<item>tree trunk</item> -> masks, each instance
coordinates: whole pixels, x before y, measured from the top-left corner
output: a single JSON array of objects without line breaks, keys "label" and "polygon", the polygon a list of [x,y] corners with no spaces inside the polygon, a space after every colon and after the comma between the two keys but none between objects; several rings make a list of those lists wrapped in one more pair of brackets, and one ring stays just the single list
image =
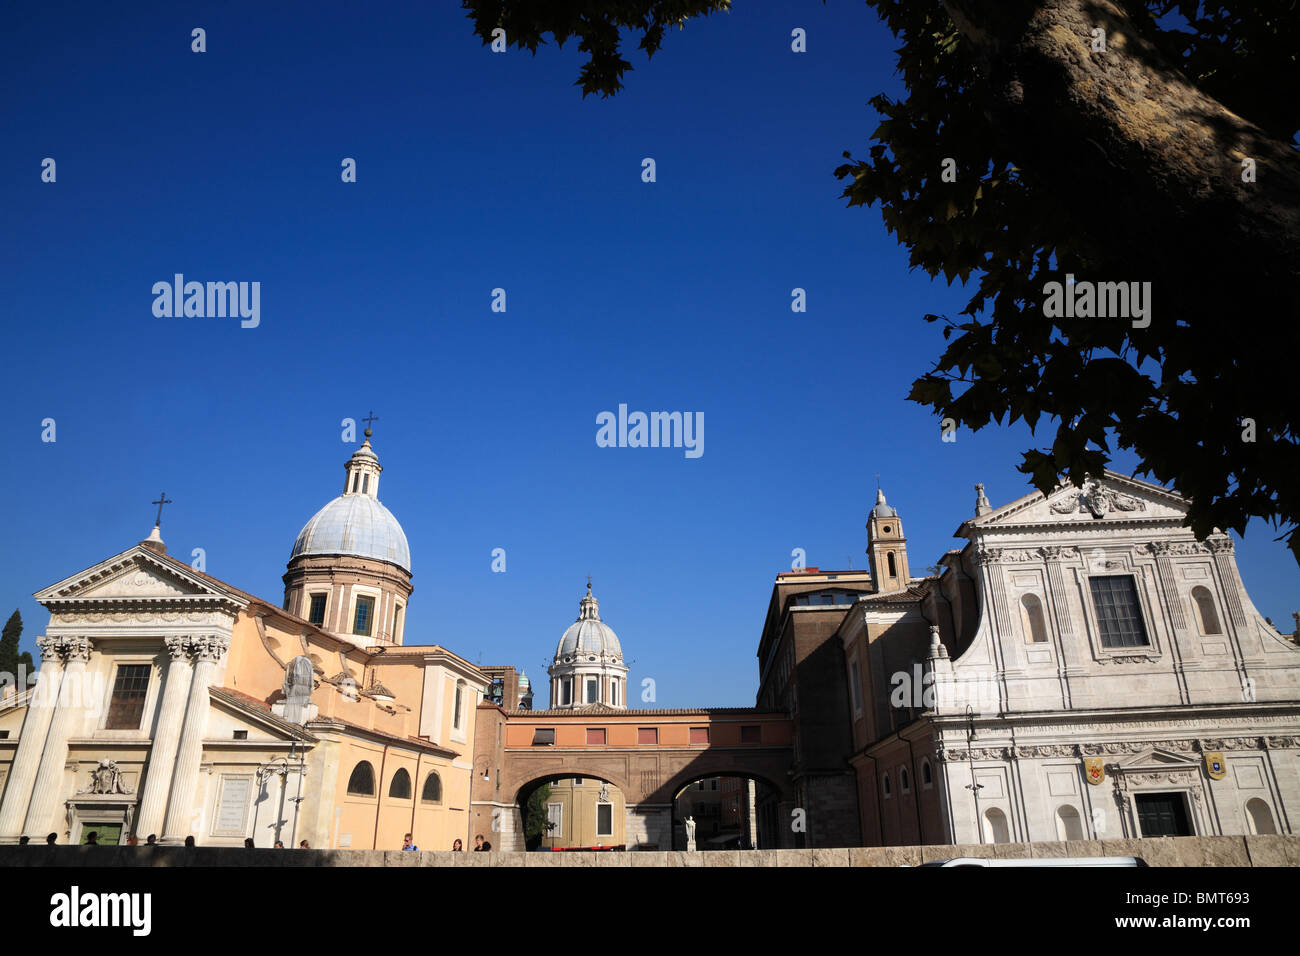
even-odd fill
[{"label": "tree trunk", "polygon": [[[1107,0],[943,0],[961,35],[974,45],[996,93],[995,103],[983,104],[1026,174],[1070,207],[1089,247],[1102,251],[1097,264],[1127,263],[1134,274],[1100,276],[1110,280],[1156,279],[1155,302],[1219,310],[1230,303],[1241,309],[1287,309],[1286,320],[1300,316],[1300,154],[1199,91],[1140,34],[1126,12]],[[1243,159],[1255,160],[1257,182],[1242,182]],[[1106,52],[1093,52],[1092,30],[1105,30]],[[1219,295],[1206,295],[1205,283],[1219,286]]]}]

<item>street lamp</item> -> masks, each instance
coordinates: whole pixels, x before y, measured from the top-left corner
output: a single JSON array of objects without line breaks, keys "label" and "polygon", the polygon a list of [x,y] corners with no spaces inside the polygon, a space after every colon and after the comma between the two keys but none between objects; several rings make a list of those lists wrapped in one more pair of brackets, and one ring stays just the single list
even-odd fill
[{"label": "street lamp", "polygon": [[983,843],[982,834],[982,826],[978,806],[978,791],[984,786],[976,782],[972,745],[972,741],[977,737],[974,722],[974,712],[972,706],[968,704],[966,708],[967,728],[966,732],[968,755],[968,761],[970,768],[971,783],[966,786],[972,793],[974,801],[975,821],[977,836],[981,844]]}]

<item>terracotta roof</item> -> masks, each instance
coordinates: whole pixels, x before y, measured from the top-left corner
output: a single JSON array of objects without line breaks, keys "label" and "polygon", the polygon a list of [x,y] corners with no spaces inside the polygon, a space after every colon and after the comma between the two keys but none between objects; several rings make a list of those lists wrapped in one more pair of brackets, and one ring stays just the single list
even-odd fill
[{"label": "terracotta roof", "polygon": [[301,726],[286,720],[274,713],[269,705],[251,696],[230,688],[220,687],[209,687],[210,695],[237,709],[247,712],[297,737],[313,741],[318,739]]},{"label": "terracotta roof", "polygon": [[903,590],[879,594],[859,599],[858,604],[898,604],[915,603],[924,597],[929,591],[929,583],[937,578],[924,578],[921,583],[913,583]]},{"label": "terracotta roof", "polygon": [[353,732],[358,732],[387,740],[406,746],[415,745],[425,750],[450,757],[461,756],[456,752],[439,746],[424,738],[409,736],[401,736],[384,731],[373,729],[337,716],[321,717],[308,722],[312,725],[338,724]]}]

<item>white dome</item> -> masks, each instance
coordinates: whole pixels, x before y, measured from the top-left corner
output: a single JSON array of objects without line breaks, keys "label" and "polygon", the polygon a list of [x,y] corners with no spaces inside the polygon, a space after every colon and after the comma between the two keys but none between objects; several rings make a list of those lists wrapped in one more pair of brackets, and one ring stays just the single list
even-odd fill
[{"label": "white dome", "polygon": [[593,656],[599,659],[621,661],[622,657],[621,645],[614,631],[600,620],[578,620],[566,630],[559,643],[556,653],[556,662],[562,662],[567,658],[583,659]]},{"label": "white dome", "polygon": [[376,499],[363,494],[345,494],[334,499],[316,513],[301,530],[293,547],[290,559],[307,555],[351,555],[391,562],[410,573],[410,551],[404,531],[392,513]]},{"label": "white dome", "polygon": [[622,662],[623,654],[619,640],[615,632],[600,619],[598,612],[598,603],[592,595],[589,584],[587,593],[580,603],[580,614],[578,620],[565,631],[557,646],[554,663],[579,663],[594,658],[599,661]]}]

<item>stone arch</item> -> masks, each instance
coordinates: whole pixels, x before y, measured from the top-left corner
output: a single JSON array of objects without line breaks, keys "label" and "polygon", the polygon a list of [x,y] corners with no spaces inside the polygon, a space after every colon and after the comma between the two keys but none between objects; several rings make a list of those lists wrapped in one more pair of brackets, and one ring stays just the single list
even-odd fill
[{"label": "stone arch", "polygon": [[983,815],[984,838],[987,843],[1010,843],[1010,833],[1006,815],[999,809],[995,807],[986,810]]},{"label": "stone arch", "polygon": [[[667,837],[670,848],[681,850],[686,848],[686,832],[682,803],[696,783],[712,778],[731,778],[754,782],[756,786],[755,812],[748,828],[742,825],[737,831],[742,849],[751,849],[754,845],[776,847],[781,837],[771,832],[772,827],[784,828],[790,825],[790,811],[785,792],[771,777],[763,773],[733,766],[712,766],[708,764],[697,764],[675,774],[663,789],[670,793]],[[696,819],[701,829],[697,839],[704,840],[708,837],[707,827],[713,825],[716,830],[727,822],[725,792],[720,786],[718,791],[705,791],[716,796],[721,808],[712,825],[706,818]],[[741,813],[748,816],[747,792],[745,808]],[[765,814],[769,815],[766,833],[764,824]],[[742,818],[730,818],[735,823],[742,823]],[[751,845],[751,837],[758,841]],[[806,829],[798,832],[806,835]]]},{"label": "stone arch", "polygon": [[1046,643],[1048,639],[1046,629],[1045,617],[1042,604],[1037,595],[1029,593],[1023,596],[1021,600],[1021,612],[1025,640],[1031,643]]},{"label": "stone arch", "polygon": [[1055,815],[1058,840],[1080,840],[1085,839],[1081,818],[1075,807],[1066,803],[1058,808]]},{"label": "stone arch", "polygon": [[1202,635],[1221,635],[1222,631],[1218,615],[1211,592],[1205,586],[1198,586],[1192,589],[1192,598]]},{"label": "stone arch", "polygon": [[1271,810],[1266,801],[1257,797],[1249,800],[1245,805],[1247,820],[1251,833],[1257,835],[1274,834],[1278,833]]},{"label": "stone arch", "polygon": [[[769,774],[731,765],[715,765],[706,764],[689,766],[675,774],[652,794],[646,796],[647,802],[673,802],[691,784],[703,778],[720,777],[736,777],[754,780],[772,789],[783,801],[789,797],[788,789],[775,781],[775,774]],[[666,793],[667,801],[660,800]]]},{"label": "stone arch", "polygon": [[629,802],[633,802],[633,797],[637,796],[637,790],[633,789],[622,775],[610,772],[605,768],[583,767],[580,760],[557,768],[534,769],[520,774],[515,778],[502,780],[501,792],[512,794],[512,800],[518,806],[539,784],[552,779],[570,777],[579,777],[604,781],[618,788]]}]

